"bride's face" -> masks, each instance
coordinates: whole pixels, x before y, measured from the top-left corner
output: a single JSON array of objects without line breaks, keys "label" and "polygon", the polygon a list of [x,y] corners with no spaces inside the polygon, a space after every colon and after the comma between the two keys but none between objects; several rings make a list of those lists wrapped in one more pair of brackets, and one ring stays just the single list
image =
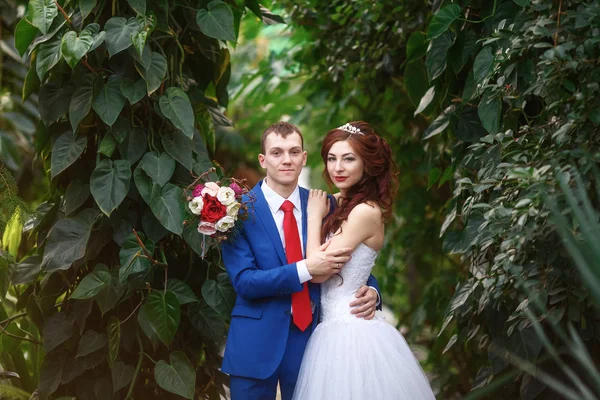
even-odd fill
[{"label": "bride's face", "polygon": [[327,156],[327,170],[332,182],[339,189],[342,194],[354,185],[360,181],[364,173],[364,162],[353,149],[349,142],[345,141],[338,141],[333,144],[330,149]]}]

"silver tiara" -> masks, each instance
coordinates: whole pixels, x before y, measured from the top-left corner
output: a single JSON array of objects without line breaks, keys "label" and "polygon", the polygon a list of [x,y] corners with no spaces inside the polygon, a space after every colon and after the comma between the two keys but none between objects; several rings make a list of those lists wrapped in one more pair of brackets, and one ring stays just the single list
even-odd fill
[{"label": "silver tiara", "polygon": [[363,135],[365,134],[359,129],[349,123],[347,123],[337,128],[338,129],[343,130],[352,134],[356,134]]}]

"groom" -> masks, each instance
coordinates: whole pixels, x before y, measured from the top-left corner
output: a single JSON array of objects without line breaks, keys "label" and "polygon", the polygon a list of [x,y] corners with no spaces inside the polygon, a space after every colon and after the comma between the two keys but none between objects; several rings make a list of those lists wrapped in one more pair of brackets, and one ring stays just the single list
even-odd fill
[{"label": "groom", "polygon": [[[250,192],[250,217],[244,222],[241,232],[230,241],[222,244],[223,260],[238,297],[233,309],[222,369],[231,376],[230,387],[232,400],[275,400],[278,381],[284,400],[292,398],[304,351],[310,335],[318,322],[320,305],[320,285],[311,282],[338,272],[350,258],[351,248],[328,250],[326,244],[308,258],[303,255],[306,244],[308,190],[298,187],[298,178],[307,158],[301,133],[297,127],[289,123],[278,122],[266,129],[262,136],[259,162],[266,171],[266,179],[258,183]],[[350,305],[355,316],[369,319],[373,317],[378,299],[378,289],[364,285]],[[376,287],[376,280],[371,276],[368,283]]]}]

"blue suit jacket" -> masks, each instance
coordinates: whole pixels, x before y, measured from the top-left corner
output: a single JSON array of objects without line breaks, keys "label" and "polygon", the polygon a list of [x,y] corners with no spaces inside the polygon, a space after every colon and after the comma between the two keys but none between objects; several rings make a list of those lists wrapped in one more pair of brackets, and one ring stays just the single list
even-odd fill
[{"label": "blue suit jacket", "polygon": [[[222,252],[223,260],[237,295],[236,303],[231,314],[231,320],[225,352],[222,370],[231,375],[259,379],[265,379],[273,374],[283,358],[290,326],[291,294],[302,290],[297,271],[296,263],[287,263],[285,252],[274,220],[261,188],[262,180],[252,190],[249,196],[245,196],[244,202],[251,201],[249,218],[243,222],[242,228],[234,238],[222,244]],[[316,307],[312,324],[308,329],[313,330],[319,320],[320,300],[320,289],[318,284],[308,282],[310,296]],[[300,194],[302,209],[302,227],[304,248],[306,248],[308,190],[300,187]],[[375,278],[371,275],[368,285],[378,288]]]}]

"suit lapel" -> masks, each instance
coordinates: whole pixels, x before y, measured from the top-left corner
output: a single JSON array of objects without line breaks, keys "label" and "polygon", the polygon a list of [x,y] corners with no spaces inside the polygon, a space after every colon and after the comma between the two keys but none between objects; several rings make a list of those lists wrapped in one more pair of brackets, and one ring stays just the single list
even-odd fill
[{"label": "suit lapel", "polygon": [[268,236],[272,242],[275,249],[282,263],[287,265],[287,259],[281,241],[281,239],[274,220],[261,188],[262,180],[252,190],[254,196],[256,200],[253,205],[257,218],[263,225]]}]

